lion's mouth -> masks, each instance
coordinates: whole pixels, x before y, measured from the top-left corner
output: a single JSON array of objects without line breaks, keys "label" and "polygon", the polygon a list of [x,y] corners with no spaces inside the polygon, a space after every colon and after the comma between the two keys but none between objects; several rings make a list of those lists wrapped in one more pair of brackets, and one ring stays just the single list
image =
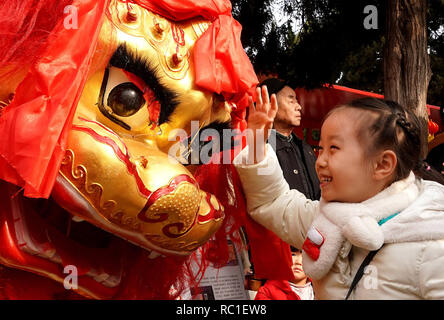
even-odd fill
[{"label": "lion's mouth", "polygon": [[[7,239],[7,246],[0,251],[0,261],[8,266],[28,271],[51,278],[63,283],[63,280],[75,270],[78,278],[78,287],[77,292],[87,297],[94,298],[112,298],[124,284],[124,277],[125,264],[135,254],[143,249],[100,229],[85,221],[78,220],[59,206],[51,199],[31,199],[17,196],[10,198],[9,208],[3,207],[0,217],[2,228],[2,238]],[[157,257],[158,253],[152,252],[151,257]],[[15,187],[9,186],[10,190]]]},{"label": "lion's mouth", "polygon": [[[124,241],[96,227],[85,221],[78,220],[60,207],[51,199],[46,201],[46,210],[36,210],[36,214],[32,217],[27,217],[23,214],[17,222],[21,223],[23,228],[21,233],[16,231],[17,236],[22,237],[23,243],[27,244],[22,248],[32,254],[39,254],[51,261],[60,264],[64,266],[68,265],[76,267],[77,271],[88,276],[104,286],[112,288],[118,286],[121,280],[122,270],[121,259],[117,258],[122,256],[122,252]],[[41,250],[37,251],[34,249],[42,248],[36,240],[40,238],[41,242],[47,245],[46,250]],[[31,224],[26,221],[31,218]],[[39,224],[41,228],[35,228]],[[42,230],[45,230],[44,235]]]}]

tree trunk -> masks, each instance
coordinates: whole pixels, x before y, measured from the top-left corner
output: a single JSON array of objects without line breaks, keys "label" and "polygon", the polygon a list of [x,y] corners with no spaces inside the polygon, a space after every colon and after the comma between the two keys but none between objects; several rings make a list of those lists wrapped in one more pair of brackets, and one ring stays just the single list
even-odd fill
[{"label": "tree trunk", "polygon": [[431,76],[431,72],[427,48],[427,29],[426,22],[427,0],[386,0],[386,12],[387,16],[386,25],[386,39],[384,55],[384,94],[386,99],[395,101],[413,111],[422,121],[425,130],[422,136],[424,148],[423,156],[426,157],[427,135],[427,89]]}]

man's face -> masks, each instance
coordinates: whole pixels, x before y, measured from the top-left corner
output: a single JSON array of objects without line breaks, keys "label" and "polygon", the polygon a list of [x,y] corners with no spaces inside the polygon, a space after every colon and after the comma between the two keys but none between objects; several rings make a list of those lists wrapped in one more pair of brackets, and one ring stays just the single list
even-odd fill
[{"label": "man's face", "polygon": [[275,120],[275,123],[278,122],[289,126],[296,127],[300,125],[301,119],[301,107],[297,100],[296,94],[294,90],[288,86],[286,86],[277,93],[278,109]]}]

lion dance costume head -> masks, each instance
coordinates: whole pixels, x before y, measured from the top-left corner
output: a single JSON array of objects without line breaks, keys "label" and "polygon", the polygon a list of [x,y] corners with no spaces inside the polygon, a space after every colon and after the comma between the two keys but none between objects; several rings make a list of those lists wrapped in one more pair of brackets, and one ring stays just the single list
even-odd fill
[{"label": "lion dance costume head", "polygon": [[[201,265],[224,257],[226,238],[237,226],[235,214],[244,209],[235,174],[230,165],[187,163],[171,160],[169,150],[178,143],[187,147],[195,139],[190,124],[197,120],[200,129],[243,128],[243,111],[257,82],[253,69],[240,43],[240,25],[231,17],[231,3],[227,0],[81,0],[59,1],[25,0],[0,3],[0,292],[6,298],[36,298],[159,299],[172,298],[170,288],[174,284],[179,292],[192,281],[190,263],[198,247],[202,255]],[[74,292],[63,289],[66,266],[74,266],[78,274],[78,287]],[[183,139],[169,139],[178,129],[186,133]]]}]

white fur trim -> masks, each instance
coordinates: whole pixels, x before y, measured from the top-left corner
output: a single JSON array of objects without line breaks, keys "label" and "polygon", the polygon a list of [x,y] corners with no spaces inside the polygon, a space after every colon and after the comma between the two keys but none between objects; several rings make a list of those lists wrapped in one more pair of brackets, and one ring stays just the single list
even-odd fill
[{"label": "white fur trim", "polygon": [[311,227],[308,231],[307,234],[307,238],[311,240],[314,243],[319,246],[323,244],[324,240],[324,238],[321,233],[317,230],[315,228]]},{"label": "white fur trim", "polygon": [[372,198],[360,203],[352,203],[326,202],[321,199],[320,206],[320,213],[314,221],[311,227],[316,229],[324,236],[324,242],[320,248],[320,254],[318,259],[314,261],[303,252],[304,268],[307,274],[314,279],[319,279],[327,274],[338,257],[339,251],[344,243],[347,239],[352,245],[369,250],[375,250],[380,248],[387,239],[386,233],[382,227],[378,225],[378,221],[401,211],[408,207],[418,196],[419,191],[418,187],[415,183],[415,177],[412,172],[408,178],[396,182]]},{"label": "white fur trim", "polygon": [[351,218],[347,224],[342,228],[342,233],[344,236],[352,245],[369,250],[370,251],[379,249],[383,245],[384,241],[384,236],[382,231],[380,227],[374,218],[365,216],[363,217],[356,217]]},{"label": "white fur trim", "polygon": [[316,261],[312,260],[303,250],[303,265],[306,272],[310,277],[316,280],[320,279],[325,276],[332,266],[335,260],[344,240],[339,227],[333,224],[321,214],[313,223],[313,227],[317,229],[320,233],[324,235],[324,242],[320,248],[320,253],[319,257]]}]

